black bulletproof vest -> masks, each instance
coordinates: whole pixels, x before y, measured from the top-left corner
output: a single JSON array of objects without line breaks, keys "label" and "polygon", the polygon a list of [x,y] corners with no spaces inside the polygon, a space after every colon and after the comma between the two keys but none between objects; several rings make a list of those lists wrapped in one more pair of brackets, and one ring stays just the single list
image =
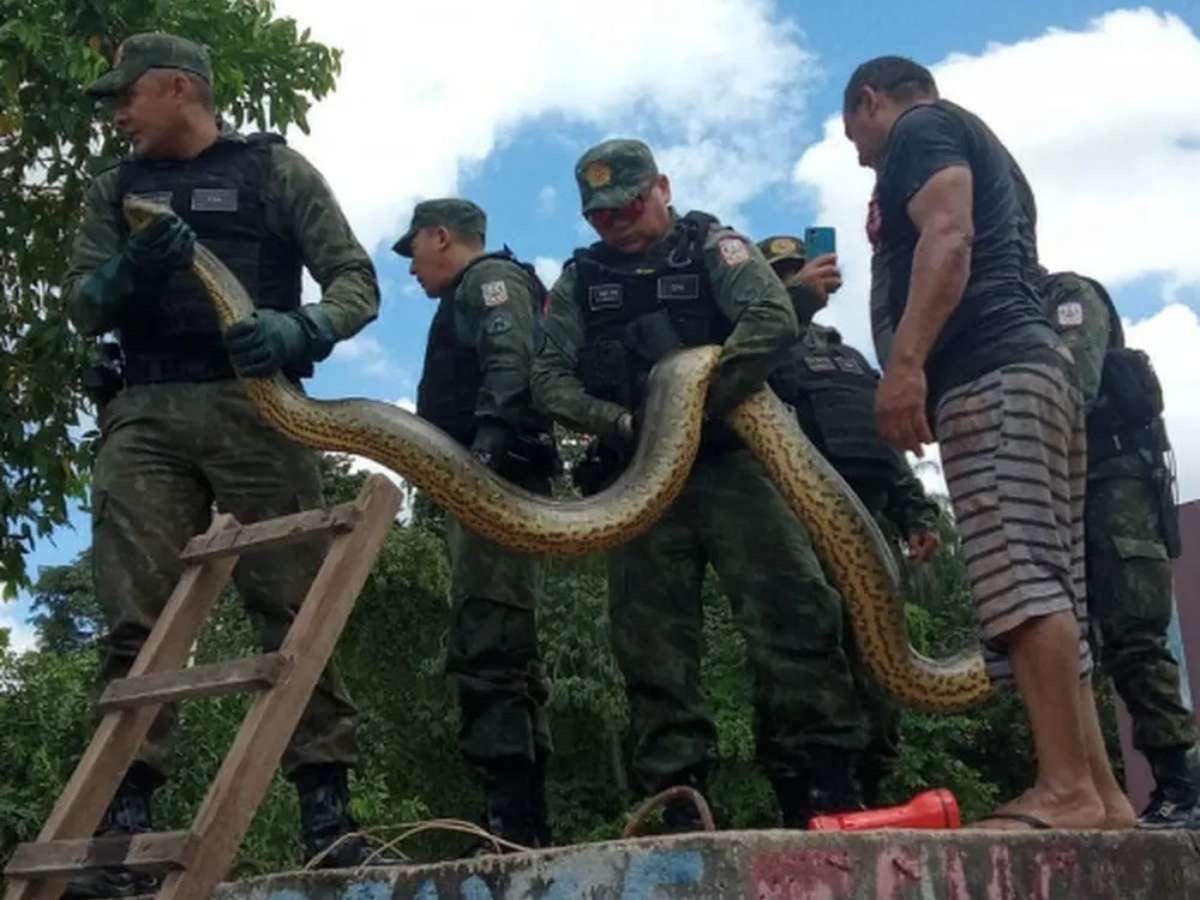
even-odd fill
[{"label": "black bulletproof vest", "polygon": [[579,377],[591,395],[635,408],[641,403],[648,374],[658,360],[679,347],[723,343],[733,327],[717,305],[704,263],[704,246],[709,230],[718,220],[704,213],[692,211],[678,220],[672,232],[643,255],[633,257],[613,251],[601,243],[575,251],[570,264],[576,267],[575,299],[584,316],[585,342],[579,354]]},{"label": "black bulletproof vest", "polygon": [[801,426],[822,453],[847,480],[892,480],[903,472],[903,460],[878,434],[874,412],[878,375],[863,355],[854,349],[839,343],[822,350],[809,346],[803,340],[793,348],[790,359],[772,375],[769,383],[782,399],[796,408]]},{"label": "black bulletproof vest", "polygon": [[[518,266],[532,283],[535,322],[539,320],[546,290],[530,264],[519,262],[507,248],[501,251],[482,255],[471,262],[459,273],[453,285],[440,302],[430,327],[425,354],[424,367],[417,394],[417,413],[468,447],[474,439],[476,430],[475,411],[479,392],[482,387],[482,374],[475,348],[461,343],[458,339],[455,322],[455,299],[459,288],[470,269],[486,260],[500,259]],[[522,423],[522,431],[528,430],[549,432],[549,422],[532,422],[533,418],[541,419],[529,410],[530,423]]]},{"label": "black bulletproof vest", "polygon": [[[245,141],[220,140],[190,161],[131,159],[120,166],[119,196],[140,195],[167,205],[195,231],[197,239],[218,257],[242,283],[257,306],[281,310],[295,309],[300,305],[302,263],[295,243],[269,234],[266,225],[266,198],[271,169],[271,144],[284,142],[282,137],[264,134],[251,136]],[[188,269],[177,269],[156,277],[140,279],[136,289],[137,301],[127,308],[136,311],[118,324],[130,381],[208,380],[233,376],[212,305],[200,282]],[[311,375],[311,367],[289,374]]]}]

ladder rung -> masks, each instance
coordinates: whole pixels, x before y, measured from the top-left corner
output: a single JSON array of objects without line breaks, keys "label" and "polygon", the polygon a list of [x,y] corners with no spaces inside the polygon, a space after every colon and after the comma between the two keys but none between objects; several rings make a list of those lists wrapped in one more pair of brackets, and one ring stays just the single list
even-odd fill
[{"label": "ladder rung", "polygon": [[115,865],[123,865],[133,870],[156,872],[186,869],[193,860],[199,847],[198,837],[189,830],[22,844],[17,847],[4,871],[7,878],[36,879],[75,874]]},{"label": "ladder rung", "polygon": [[353,529],[361,514],[354,503],[345,503],[327,510],[316,509],[264,521],[249,525],[242,525],[212,534],[198,535],[188,542],[180,556],[183,564],[193,564],[226,556],[261,550],[297,542],[322,533],[342,533]]},{"label": "ladder rung", "polygon": [[181,670],[113,680],[103,692],[98,704],[103,712],[154,704],[161,704],[202,697],[218,696],[250,689],[259,690],[269,688],[286,678],[292,667],[292,660],[282,653],[274,652],[255,657],[228,662],[196,666]]}]

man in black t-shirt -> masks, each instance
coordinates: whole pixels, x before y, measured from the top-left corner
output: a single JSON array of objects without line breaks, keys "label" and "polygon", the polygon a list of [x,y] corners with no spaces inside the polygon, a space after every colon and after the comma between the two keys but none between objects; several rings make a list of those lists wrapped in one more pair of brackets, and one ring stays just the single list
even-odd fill
[{"label": "man in black t-shirt", "polygon": [[978,116],[939,98],[932,74],[920,65],[900,57],[882,57],[860,65],[849,81],[844,96],[844,125],[862,164],[875,170],[878,213],[871,307],[878,354],[886,370],[876,395],[878,433],[898,447],[920,454],[922,444],[938,440],[969,576],[988,673],[998,685],[1015,682],[1028,711],[1039,765],[1035,786],[985,819],[986,827],[1129,827],[1134,813],[1113,776],[1101,737],[1091,683],[1082,538],[1087,445],[1078,391],[1069,380],[1070,358],[1043,313],[1028,276],[1036,259],[1031,194],[1011,155]]}]

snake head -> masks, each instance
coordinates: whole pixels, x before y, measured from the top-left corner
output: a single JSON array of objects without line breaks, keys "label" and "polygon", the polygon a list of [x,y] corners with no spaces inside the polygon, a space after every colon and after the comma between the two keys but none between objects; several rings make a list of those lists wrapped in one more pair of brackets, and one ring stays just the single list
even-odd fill
[{"label": "snake head", "polygon": [[169,207],[144,197],[133,195],[127,195],[124,199],[122,205],[125,218],[133,231],[140,231],[162,217],[175,214]]}]

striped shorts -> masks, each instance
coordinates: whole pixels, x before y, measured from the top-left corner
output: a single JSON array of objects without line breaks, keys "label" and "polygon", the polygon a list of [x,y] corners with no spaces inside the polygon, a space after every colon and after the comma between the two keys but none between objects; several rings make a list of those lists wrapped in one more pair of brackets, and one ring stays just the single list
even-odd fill
[{"label": "striped shorts", "polygon": [[1088,637],[1084,551],[1084,508],[1086,477],[1086,435],[1079,394],[1059,369],[1047,364],[1021,363],[1004,366],[948,392],[937,405],[935,428],[975,605],[988,675],[997,683],[1012,681],[1004,636],[1028,620],[1066,611],[1073,613],[1079,628],[1078,650],[1081,679],[1091,676],[1092,660]]}]

